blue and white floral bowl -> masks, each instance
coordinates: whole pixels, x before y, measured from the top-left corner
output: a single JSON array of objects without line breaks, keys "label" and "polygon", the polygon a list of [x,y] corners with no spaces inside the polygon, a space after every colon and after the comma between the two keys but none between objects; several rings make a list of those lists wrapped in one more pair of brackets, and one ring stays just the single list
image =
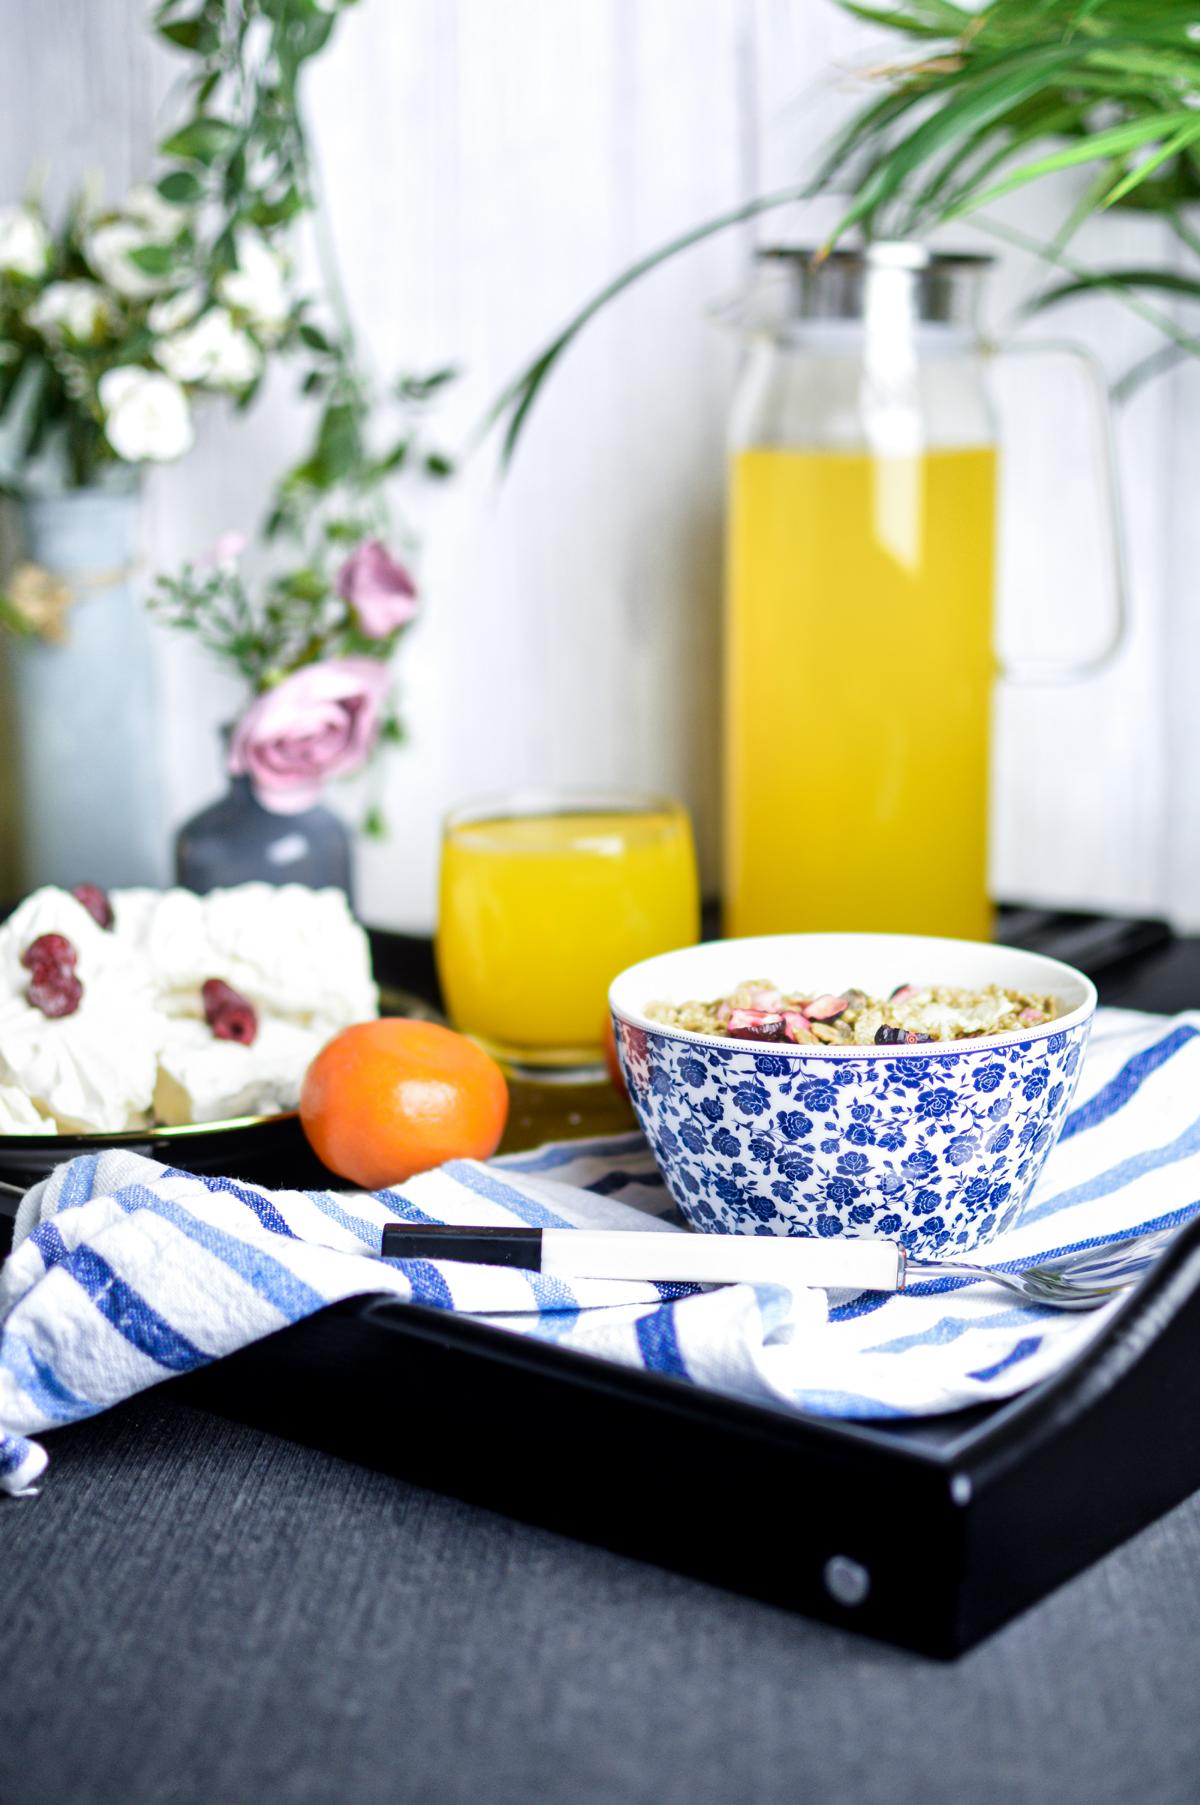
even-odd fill
[{"label": "blue and white floral bowl", "polygon": [[[714,942],[661,955],[627,969],[613,983],[609,996],[620,1059],[634,1107],[671,1196],[692,1226],[700,1230],[763,1234],[879,1237],[897,1241],[915,1257],[950,1256],[973,1248],[1014,1225],[1060,1131],[1082,1063],[1097,998],[1092,982],[1070,966],[1034,953],[981,943],[908,936],[853,934],[799,934]],[[965,1041],[874,1047],[765,1045],[668,1028],[645,1015],[648,1004],[716,998],[757,977],[812,995],[851,986],[880,997],[906,982],[984,989],[988,984],[1058,997],[1065,1014],[1042,1026]]]}]

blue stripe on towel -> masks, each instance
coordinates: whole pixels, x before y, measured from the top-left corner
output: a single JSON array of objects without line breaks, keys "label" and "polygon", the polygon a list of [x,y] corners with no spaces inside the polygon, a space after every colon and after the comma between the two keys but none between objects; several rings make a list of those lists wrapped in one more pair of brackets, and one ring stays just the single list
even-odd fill
[{"label": "blue stripe on towel", "polygon": [[144,1208],[166,1221],[218,1259],[262,1297],[274,1305],[286,1321],[294,1322],[322,1307],[326,1299],[265,1250],[220,1229],[170,1199],[163,1198],[142,1185],[128,1185],[114,1195],[114,1200],[129,1213]]},{"label": "blue stripe on towel", "polygon": [[54,1205],[55,1213],[89,1201],[93,1195],[96,1170],[99,1154],[86,1154],[75,1157],[62,1173]]},{"label": "blue stripe on towel", "polygon": [[47,1271],[66,1257],[68,1250],[60,1232],[52,1219],[46,1219],[35,1226],[28,1238],[37,1249]]},{"label": "blue stripe on towel", "polygon": [[1197,1036],[1197,1029],[1184,1023],[1153,1045],[1132,1056],[1123,1068],[1091,1098],[1070,1113],[1061,1130],[1060,1139],[1066,1141],[1114,1115],[1134,1096],[1144,1082],[1176,1053]]},{"label": "blue stripe on towel", "polygon": [[16,1471],[28,1458],[30,1451],[30,1444],[22,1439],[0,1434],[0,1474],[10,1474]]},{"label": "blue stripe on towel", "polygon": [[[304,1194],[323,1214],[361,1242],[373,1253],[378,1253],[381,1243],[382,1229],[379,1223],[353,1213],[343,1208],[334,1195],[327,1191],[314,1190]],[[391,1207],[392,1197],[387,1193],[386,1203]]]},{"label": "blue stripe on towel", "polygon": [[532,1291],[535,1307],[542,1312],[579,1311],[579,1298],[562,1279],[556,1276],[526,1269],[524,1273]]},{"label": "blue stripe on towel", "polygon": [[981,1330],[1016,1327],[1029,1323],[1032,1318],[1052,1316],[1052,1307],[1029,1303],[985,1316],[965,1317],[944,1317],[924,1330],[873,1345],[862,1351],[872,1354],[900,1354],[917,1347],[946,1346],[965,1335]]},{"label": "blue stripe on towel", "polygon": [[240,1184],[236,1180],[208,1175],[178,1175],[194,1177],[211,1192],[231,1195],[252,1211],[266,1229],[289,1239],[298,1238],[270,1199],[248,1186]]},{"label": "blue stripe on towel", "polygon": [[967,1377],[983,1382],[992,1380],[1011,1367],[1035,1353],[1043,1343],[1040,1335],[1021,1338],[1011,1350],[991,1366],[967,1373]]},{"label": "blue stripe on towel", "polygon": [[[521,1332],[533,1339],[551,1343],[569,1343],[573,1332],[581,1322],[581,1311],[552,1311],[532,1318],[529,1322],[521,1324]],[[501,1317],[491,1319],[499,1326]]]},{"label": "blue stripe on towel", "polygon": [[403,1273],[411,1285],[413,1303],[446,1310],[455,1308],[451,1289],[435,1263],[421,1259],[389,1259],[386,1263]]},{"label": "blue stripe on towel", "polygon": [[[371,1193],[375,1200],[390,1211],[396,1218],[419,1224],[440,1224],[440,1219],[427,1213],[408,1200],[400,1189],[396,1188]],[[382,1238],[382,1229],[379,1233]]]},{"label": "blue stripe on towel", "polygon": [[1027,1207],[1019,1220],[1022,1229],[1048,1216],[1109,1195],[1124,1188],[1151,1173],[1200,1153],[1200,1119],[1196,1119],[1172,1142],[1136,1154],[1088,1180],[1033,1207]]},{"label": "blue stripe on towel", "polygon": [[[829,1309],[830,1323],[850,1321],[887,1307],[895,1293],[864,1292],[847,1303]],[[963,1290],[982,1282],[982,1276],[978,1279],[971,1277],[949,1277],[906,1285],[901,1295],[912,1298],[928,1297]]]},{"label": "blue stripe on towel", "polygon": [[652,1371],[685,1378],[691,1378],[678,1345],[675,1321],[675,1304],[668,1303],[637,1321],[635,1331],[644,1365]]},{"label": "blue stripe on towel", "polygon": [[704,1288],[701,1284],[692,1282],[653,1280],[648,1282],[663,1302],[677,1300],[699,1294]]},{"label": "blue stripe on towel", "polygon": [[617,1168],[584,1187],[587,1191],[598,1196],[607,1197],[633,1186],[652,1188],[665,1188],[665,1181],[657,1172],[637,1173]]},{"label": "blue stripe on towel", "polygon": [[546,1227],[571,1227],[570,1222],[540,1203],[527,1197],[514,1187],[504,1183],[492,1173],[467,1161],[450,1161],[442,1169],[445,1175],[477,1195],[508,1210],[528,1225]]},{"label": "blue stripe on towel", "polygon": [[1195,1220],[1200,1210],[1200,1200],[1159,1216],[1125,1228],[1077,1240],[1016,1261],[1006,1262],[998,1269],[1019,1271],[1075,1253],[1122,1242],[1165,1229],[1181,1228]]},{"label": "blue stripe on towel", "polygon": [[902,1409],[861,1394],[832,1390],[808,1390],[797,1393],[794,1402],[798,1409],[815,1415],[853,1419],[894,1419],[907,1417],[910,1413]]},{"label": "blue stripe on towel", "polygon": [[71,1422],[94,1413],[99,1406],[77,1394],[64,1384],[45,1360],[18,1334],[6,1330],[0,1341],[0,1366],[39,1407],[50,1421],[58,1423]]},{"label": "blue stripe on towel", "polygon": [[[546,1171],[592,1157],[612,1158],[625,1153],[646,1155],[646,1142],[639,1132],[632,1132],[624,1136],[557,1144],[531,1154],[520,1154],[505,1156],[493,1163],[500,1167],[525,1173]],[[638,1182],[645,1182],[639,1175]]]},{"label": "blue stripe on towel", "polygon": [[168,1323],[89,1246],[80,1245],[61,1266],[81,1287],[107,1321],[138,1351],[170,1371],[185,1372],[205,1363],[210,1357]]}]

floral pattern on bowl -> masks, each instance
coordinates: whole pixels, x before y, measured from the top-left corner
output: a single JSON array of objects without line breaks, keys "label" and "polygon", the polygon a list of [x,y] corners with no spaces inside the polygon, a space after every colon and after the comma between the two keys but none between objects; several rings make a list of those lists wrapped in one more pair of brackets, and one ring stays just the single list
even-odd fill
[{"label": "floral pattern on bowl", "polygon": [[[621,1005],[620,979],[613,994],[614,1023],[621,1063],[634,1107],[673,1200],[695,1229],[720,1232],[878,1236],[897,1241],[916,1257],[956,1254],[973,1248],[1014,1225],[1066,1116],[1086,1047],[1094,998],[1087,980],[1063,967],[1080,986],[1081,1008],[1042,1028],[1001,1036],[903,1049],[769,1047],[660,1027]],[[742,970],[772,969],[760,957]],[[900,964],[898,971],[931,968]]]}]

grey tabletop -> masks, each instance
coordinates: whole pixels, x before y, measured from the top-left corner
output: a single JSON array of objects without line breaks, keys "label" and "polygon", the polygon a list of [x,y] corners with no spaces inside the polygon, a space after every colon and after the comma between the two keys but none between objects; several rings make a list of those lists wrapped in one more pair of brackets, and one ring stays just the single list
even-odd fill
[{"label": "grey tabletop", "polygon": [[1200,1601],[1200,1494],[953,1666],[943,1666],[404,1484],[176,1404],[165,1389],[48,1439],[53,1460],[40,1497],[0,1505],[0,1697],[0,1800],[5,1805],[352,1805],[416,1800],[432,1804],[729,1805],[731,1801],[1041,1801],[1167,1805],[1200,1797],[1197,1612]]}]

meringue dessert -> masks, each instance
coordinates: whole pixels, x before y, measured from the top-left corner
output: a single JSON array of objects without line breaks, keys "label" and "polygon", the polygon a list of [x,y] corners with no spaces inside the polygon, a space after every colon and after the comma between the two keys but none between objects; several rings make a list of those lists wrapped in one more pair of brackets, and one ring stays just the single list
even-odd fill
[{"label": "meringue dessert", "polygon": [[158,1124],[184,1125],[295,1109],[304,1072],[321,1047],[341,1029],[379,1013],[367,939],[340,890],[252,883],[200,896],[181,890],[39,889],[0,925],[0,1133],[111,1133]]}]

